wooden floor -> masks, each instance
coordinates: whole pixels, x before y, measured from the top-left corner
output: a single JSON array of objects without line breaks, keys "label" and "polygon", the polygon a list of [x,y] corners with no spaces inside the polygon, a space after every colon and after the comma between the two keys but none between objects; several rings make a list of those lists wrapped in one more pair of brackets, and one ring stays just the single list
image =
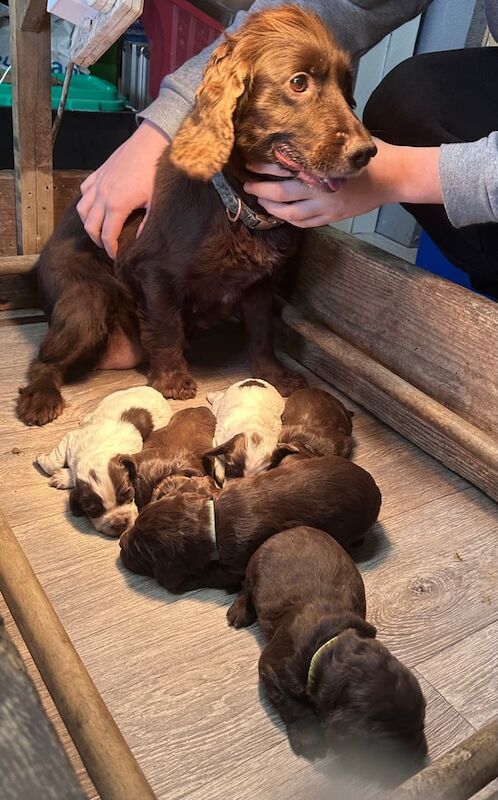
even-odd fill
[{"label": "wooden floor", "polygon": [[[176,599],[150,580],[125,572],[118,560],[118,543],[95,534],[85,522],[68,516],[66,493],[52,489],[32,464],[35,454],[48,449],[107,393],[120,388],[146,382],[138,372],[96,373],[88,381],[66,388],[69,406],[60,420],[41,429],[26,429],[14,416],[14,400],[29,360],[46,328],[27,313],[23,324],[0,320],[0,433],[1,505],[68,632],[160,800],[313,800],[318,797],[341,800],[347,795],[336,775],[330,783],[324,763],[311,765],[292,755],[281,726],[258,692],[257,663],[260,647],[257,626],[237,632],[228,628],[224,617],[231,598],[220,592],[201,591]],[[427,730],[431,757],[439,755],[498,714],[498,517],[495,503],[363,411],[355,408],[354,428],[355,438],[354,460],[372,472],[383,493],[383,507],[375,533],[357,556],[366,583],[369,619],[378,626],[379,638],[418,675],[428,702]],[[203,404],[206,392],[245,376],[236,333],[230,325],[193,354],[200,393],[194,403]],[[98,796],[78,765],[89,799]],[[52,716],[62,731],[48,697],[42,693]]]}]

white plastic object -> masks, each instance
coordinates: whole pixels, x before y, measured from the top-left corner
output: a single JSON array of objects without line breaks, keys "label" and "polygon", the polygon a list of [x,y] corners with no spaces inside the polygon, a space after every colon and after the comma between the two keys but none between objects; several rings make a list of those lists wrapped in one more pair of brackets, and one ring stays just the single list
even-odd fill
[{"label": "white plastic object", "polygon": [[108,50],[142,13],[144,0],[86,0],[92,4],[92,10],[97,10],[97,14],[91,21],[89,27],[79,27],[75,30],[72,41],[70,57],[73,62],[81,67],[88,67],[95,63],[102,54]]},{"label": "white plastic object", "polygon": [[47,11],[75,25],[85,28],[89,28],[93,19],[97,16],[98,9],[92,7],[92,2],[83,0],[48,0],[47,5]]}]

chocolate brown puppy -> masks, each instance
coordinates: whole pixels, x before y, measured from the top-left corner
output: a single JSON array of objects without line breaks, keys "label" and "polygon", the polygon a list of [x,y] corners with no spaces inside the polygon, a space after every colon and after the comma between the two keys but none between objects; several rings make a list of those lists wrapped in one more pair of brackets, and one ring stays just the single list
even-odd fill
[{"label": "chocolate brown puppy", "polygon": [[202,462],[203,455],[212,445],[216,421],[210,409],[203,407],[184,409],[175,413],[167,425],[153,432],[146,441],[142,451],[136,454],[122,457],[121,461],[127,469],[134,487],[136,504],[139,509],[150,502],[155,489],[163,479],[171,475],[195,476],[199,477],[205,475]]},{"label": "chocolate brown puppy", "polygon": [[[326,391],[316,388],[308,388],[296,391],[287,399],[282,419],[283,428],[280,437],[280,442],[293,446],[300,457],[309,457],[330,455],[349,456],[352,448],[352,413],[340,401]],[[292,454],[286,458],[294,458]]]},{"label": "chocolate brown puppy", "polygon": [[323,756],[329,747],[360,744],[367,749],[373,748],[379,758],[403,759],[410,772],[422,765],[428,749],[424,733],[425,701],[417,680],[376,638],[376,628],[365,621],[366,605],[363,580],[354,562],[338,543],[323,531],[302,526],[279,533],[261,545],[249,561],[243,591],[226,614],[230,625],[237,627],[248,626],[257,619],[267,642],[259,661],[259,673],[268,696],[279,712],[286,726],[291,746],[295,753],[311,759]]},{"label": "chocolate brown puppy", "polygon": [[267,380],[285,396],[306,384],[302,377],[287,370],[274,355],[272,280],[296,251],[301,236],[298,228],[271,216],[243,186],[255,175],[246,168],[247,163],[280,164],[303,183],[333,192],[362,170],[377,151],[372,138],[353,112],[353,68],[346,53],[335,43],[330,30],[319,17],[294,5],[272,7],[249,15],[238,30],[222,39],[210,55],[194,105],[158,162],[153,193],[141,236],[136,235],[144,210],[135,211],[125,223],[115,262],[87,236],[74,201],[41,254],[36,266],[41,297],[50,327],[28,372],[28,384],[20,389],[16,413],[28,425],[44,425],[59,416],[65,407],[61,387],[73,373],[85,374],[103,361],[127,369],[144,360],[149,361],[149,383],[164,396],[184,400],[195,397],[197,386],[184,356],[192,330],[208,328],[239,311],[244,323],[253,377]]},{"label": "chocolate brown puppy", "polygon": [[362,539],[377,519],[381,503],[381,494],[370,474],[357,465],[337,456],[329,456],[321,458],[291,461],[268,472],[252,477],[232,480],[217,494],[207,489],[165,496],[144,508],[129,531],[120,540],[122,561],[130,570],[155,577],[164,586],[171,591],[180,592],[188,588],[204,586],[233,589],[241,585],[249,558],[264,541],[278,532],[301,524],[319,527],[335,538],[341,545],[348,547]]}]

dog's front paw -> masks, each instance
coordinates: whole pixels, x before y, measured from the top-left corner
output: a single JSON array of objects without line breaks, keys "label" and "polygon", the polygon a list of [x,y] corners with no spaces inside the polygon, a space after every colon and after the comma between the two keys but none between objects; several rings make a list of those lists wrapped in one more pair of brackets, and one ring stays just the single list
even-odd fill
[{"label": "dog's front paw", "polygon": [[55,471],[52,465],[50,457],[48,454],[38,454],[35,459],[35,463],[42,469],[45,474],[49,475],[53,475]]},{"label": "dog's front paw", "polygon": [[49,486],[53,487],[57,489],[70,489],[74,487],[74,482],[72,478],[71,471],[68,469],[59,469],[54,472],[49,482]]},{"label": "dog's front paw", "polygon": [[197,385],[195,380],[187,372],[180,370],[162,373],[156,377],[150,376],[150,382],[151,386],[161,393],[166,399],[187,400],[195,397],[197,390]]},{"label": "dog's front paw", "polygon": [[307,387],[308,383],[305,377],[300,374],[285,369],[277,362],[274,364],[263,365],[259,367],[255,366],[252,371],[255,378],[259,378],[265,380],[276,388],[282,396],[287,397],[294,392]]},{"label": "dog's front paw", "polygon": [[327,750],[325,738],[321,727],[317,720],[316,724],[306,723],[296,723],[288,727],[287,731],[290,745],[295,755],[304,757],[308,760],[313,761],[325,757]]},{"label": "dog's front paw", "polygon": [[227,611],[227,618],[228,624],[236,628],[247,627],[251,625],[255,621],[256,617],[252,604],[248,601],[245,593],[241,593]]},{"label": "dog's front paw", "polygon": [[19,395],[16,408],[18,418],[27,425],[32,426],[42,426],[56,419],[62,412],[64,408],[64,401],[60,392],[56,388],[44,389],[40,389],[29,387],[19,388]]}]

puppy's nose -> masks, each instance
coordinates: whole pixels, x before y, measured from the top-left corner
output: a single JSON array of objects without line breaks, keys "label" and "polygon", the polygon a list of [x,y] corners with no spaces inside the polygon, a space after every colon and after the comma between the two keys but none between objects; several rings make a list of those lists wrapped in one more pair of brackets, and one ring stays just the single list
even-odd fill
[{"label": "puppy's nose", "polygon": [[115,522],[110,526],[113,532],[116,536],[119,536],[127,529],[128,525],[128,521],[124,520],[120,520]]},{"label": "puppy's nose", "polygon": [[354,169],[358,170],[365,166],[369,161],[372,158],[377,154],[377,147],[373,144],[365,144],[363,143],[358,145],[352,145],[349,149],[349,162]]}]

